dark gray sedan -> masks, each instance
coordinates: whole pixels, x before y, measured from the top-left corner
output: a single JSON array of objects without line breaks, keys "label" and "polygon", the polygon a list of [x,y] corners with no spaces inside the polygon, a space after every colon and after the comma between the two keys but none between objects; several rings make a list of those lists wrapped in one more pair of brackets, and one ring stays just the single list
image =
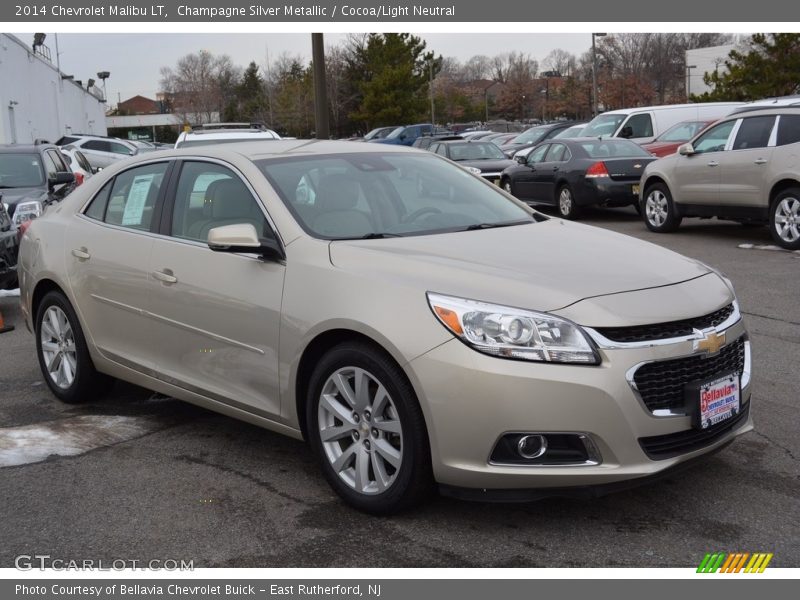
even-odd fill
[{"label": "dark gray sedan", "polygon": [[456,162],[467,170],[499,185],[501,174],[504,170],[515,165],[515,161],[508,159],[496,145],[490,142],[463,140],[458,141],[441,141],[430,146],[429,150]]},{"label": "dark gray sedan", "polygon": [[507,169],[501,174],[501,185],[508,192],[529,204],[556,206],[561,216],[568,219],[578,219],[582,207],[593,205],[600,206],[638,206],[639,185],[641,176],[646,166],[656,158],[631,141],[590,138],[550,140],[539,145],[525,157],[519,157],[514,166]]}]

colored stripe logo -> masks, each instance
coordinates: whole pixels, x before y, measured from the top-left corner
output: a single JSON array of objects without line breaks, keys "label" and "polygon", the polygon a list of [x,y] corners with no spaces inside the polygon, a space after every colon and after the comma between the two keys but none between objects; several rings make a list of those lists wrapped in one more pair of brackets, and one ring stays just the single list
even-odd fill
[{"label": "colored stripe logo", "polygon": [[763,573],[773,557],[773,553],[732,553],[717,552],[713,553],[706,553],[696,571],[698,573]]}]

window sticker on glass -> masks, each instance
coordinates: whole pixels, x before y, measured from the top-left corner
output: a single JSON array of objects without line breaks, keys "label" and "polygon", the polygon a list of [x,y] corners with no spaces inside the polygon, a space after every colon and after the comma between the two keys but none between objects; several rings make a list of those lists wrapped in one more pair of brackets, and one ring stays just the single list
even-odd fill
[{"label": "window sticker on glass", "polygon": [[153,180],[154,174],[136,176],[131,184],[124,210],[122,221],[122,226],[130,226],[141,225],[144,209]]}]

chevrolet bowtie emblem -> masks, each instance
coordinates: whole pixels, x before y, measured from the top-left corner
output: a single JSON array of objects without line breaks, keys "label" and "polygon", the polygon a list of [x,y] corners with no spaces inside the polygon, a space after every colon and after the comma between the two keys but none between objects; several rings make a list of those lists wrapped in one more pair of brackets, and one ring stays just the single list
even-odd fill
[{"label": "chevrolet bowtie emblem", "polygon": [[704,333],[698,330],[694,330],[699,339],[695,339],[693,346],[695,352],[706,352],[710,354],[716,354],[726,342],[726,334],[725,332],[718,334],[713,331],[704,334]]},{"label": "chevrolet bowtie emblem", "polygon": [[633,167],[637,169],[641,168],[642,165],[640,164],[636,164],[632,166],[635,166]]}]

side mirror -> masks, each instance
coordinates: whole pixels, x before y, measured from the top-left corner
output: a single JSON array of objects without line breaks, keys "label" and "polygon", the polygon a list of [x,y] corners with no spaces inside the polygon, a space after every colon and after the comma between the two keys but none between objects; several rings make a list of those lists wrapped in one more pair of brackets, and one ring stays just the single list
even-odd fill
[{"label": "side mirror", "polygon": [[685,156],[689,156],[694,155],[695,151],[691,142],[687,142],[678,147],[678,154]]},{"label": "side mirror", "polygon": [[285,255],[281,247],[273,240],[259,239],[256,229],[251,223],[242,223],[223,226],[213,228],[209,231],[207,241],[209,248],[214,251],[236,253],[253,253],[261,255],[266,260],[277,261],[285,259]]},{"label": "side mirror", "polygon": [[515,155],[514,159],[517,163],[521,165],[525,165],[527,162],[527,156],[525,156]]},{"label": "side mirror", "polygon": [[633,137],[633,130],[631,126],[626,126],[624,127],[623,127],[619,135],[619,137],[623,138],[628,139]]},{"label": "side mirror", "polygon": [[74,173],[70,172],[58,172],[55,176],[48,179],[48,184],[50,188],[60,185],[73,183],[75,179]]}]

